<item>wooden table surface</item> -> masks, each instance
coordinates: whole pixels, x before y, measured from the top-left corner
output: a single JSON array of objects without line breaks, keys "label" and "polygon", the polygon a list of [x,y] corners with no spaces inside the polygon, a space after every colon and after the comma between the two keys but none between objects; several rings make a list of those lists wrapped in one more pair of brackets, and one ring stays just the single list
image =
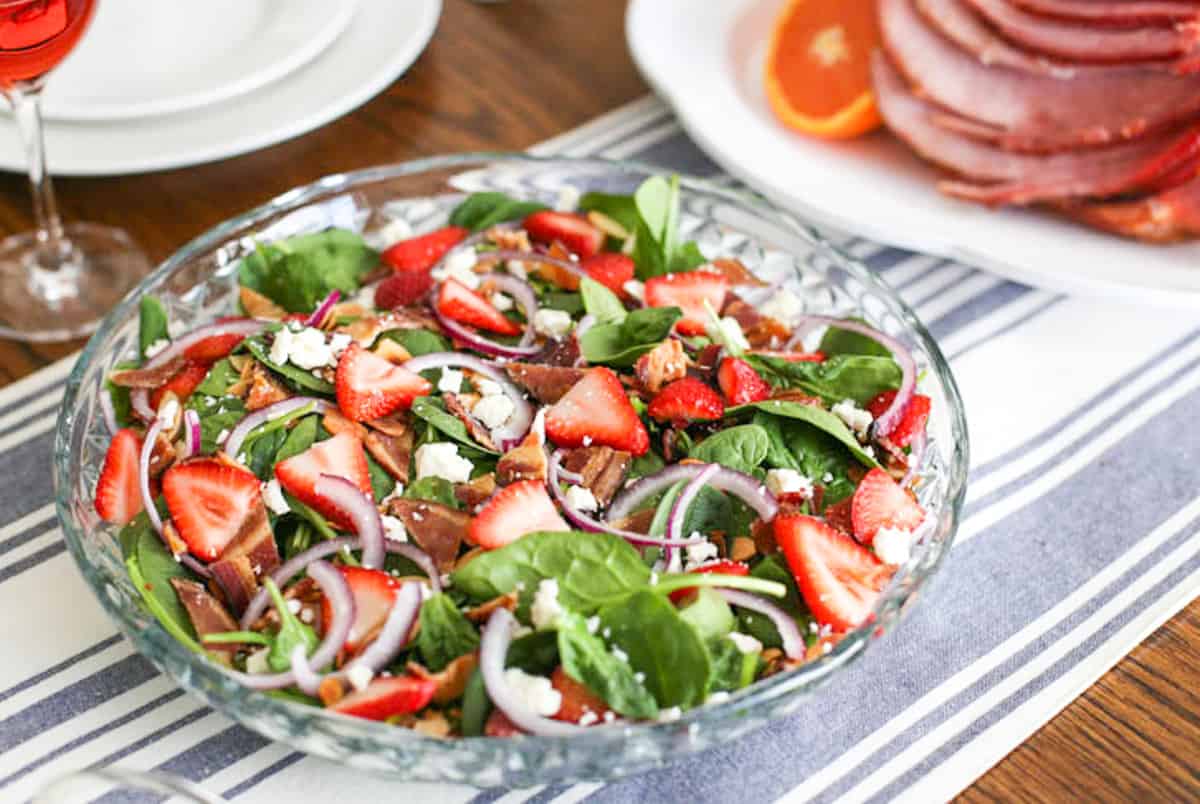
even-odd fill
[{"label": "wooden table surface", "polygon": [[[627,53],[622,23],[624,4],[613,0],[516,0],[500,5],[477,5],[465,0],[448,0],[434,41],[407,75],[360,109],[306,136],[241,157],[188,169],[119,178],[58,180],[60,205],[67,219],[96,221],[127,228],[155,262],[216,223],[288,189],[330,173],[440,153],[485,149],[521,149],[571,128],[647,92]],[[1195,601],[1041,730],[964,793],[963,800],[1200,800],[1200,601]],[[33,346],[0,340],[0,385],[11,381],[81,347],[83,342]],[[0,175],[0,233],[23,231],[32,226],[27,188],[23,177]]]}]

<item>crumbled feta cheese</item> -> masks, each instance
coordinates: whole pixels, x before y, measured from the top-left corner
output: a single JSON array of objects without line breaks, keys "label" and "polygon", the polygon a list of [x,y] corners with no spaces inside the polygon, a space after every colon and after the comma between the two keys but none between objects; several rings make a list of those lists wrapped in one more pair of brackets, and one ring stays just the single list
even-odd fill
[{"label": "crumbled feta cheese", "polygon": [[671,707],[660,710],[658,717],[658,722],[672,722],[681,718],[682,714],[682,709],[678,706]]},{"label": "crumbled feta cheese", "polygon": [[398,542],[404,542],[408,541],[407,533],[403,521],[396,517],[386,514],[381,516],[381,520],[384,530],[386,538]]},{"label": "crumbled feta cheese", "polygon": [[513,299],[509,296],[503,293],[497,292],[492,295],[490,300],[494,307],[501,312],[505,312],[513,309],[514,305]]},{"label": "crumbled feta cheese", "polygon": [[584,712],[579,718],[578,725],[583,726],[589,726],[598,722],[600,718],[595,712],[589,709]]},{"label": "crumbled feta cheese", "polygon": [[570,185],[563,185],[559,190],[556,196],[555,207],[556,211],[569,212],[574,211],[578,206],[581,194],[579,190]]},{"label": "crumbled feta cheese", "polygon": [[472,383],[480,395],[485,397],[490,396],[502,395],[504,393],[501,385],[493,380],[481,377],[477,377],[472,380]]},{"label": "crumbled feta cheese", "polygon": [[508,273],[518,278],[523,279],[527,278],[527,270],[524,262],[510,260],[506,262],[506,266]]},{"label": "crumbled feta cheese", "polygon": [[170,345],[170,341],[167,339],[157,339],[147,346],[144,351],[144,356],[147,360],[158,355]]},{"label": "crumbled feta cheese", "polygon": [[822,477],[822,483],[827,485],[832,483],[834,481],[834,477],[831,472],[826,472]]},{"label": "crumbled feta cheese", "polygon": [[723,691],[716,691],[709,695],[705,702],[707,704],[719,704],[729,700],[731,697],[730,693],[722,690]]},{"label": "crumbled feta cheese", "polygon": [[627,654],[617,646],[612,646],[611,651],[612,655],[620,661],[626,663],[630,660]]},{"label": "crumbled feta cheese", "polygon": [[874,420],[869,412],[858,407],[854,400],[846,399],[832,406],[831,411],[837,416],[857,435],[861,438],[866,437],[868,431]]},{"label": "crumbled feta cheese", "polygon": [[508,421],[515,411],[515,406],[512,400],[505,395],[482,396],[471,408],[472,415],[490,429],[498,428]]},{"label": "crumbled feta cheese", "polygon": [[274,672],[270,666],[268,660],[270,649],[265,647],[250,654],[246,660],[246,672],[252,674],[266,674]]},{"label": "crumbled feta cheese", "polygon": [[508,668],[504,674],[505,682],[513,693],[524,702],[526,706],[540,716],[549,717],[557,713],[562,704],[562,697],[560,692],[554,688],[548,678],[528,674],[518,668]]},{"label": "crumbled feta cheese", "polygon": [[286,500],[283,496],[281,487],[277,479],[273,478],[262,485],[261,492],[263,500],[268,508],[278,516],[282,516],[291,510]]},{"label": "crumbled feta cheese", "polygon": [[555,338],[561,338],[571,329],[572,320],[569,314],[564,311],[546,308],[541,308],[535,313],[533,322],[535,331],[546,337]]},{"label": "crumbled feta cheese", "polygon": [[310,609],[303,609],[299,615],[301,621],[306,624],[312,624],[314,620],[314,612]]},{"label": "crumbled feta cheese", "polygon": [[565,496],[568,505],[579,511],[589,512],[598,510],[599,504],[591,490],[585,487],[572,485],[568,487]]},{"label": "crumbled feta cheese", "polygon": [[752,653],[761,653],[763,649],[762,643],[752,636],[738,632],[730,632],[727,637],[733,642],[740,652],[745,654]]},{"label": "crumbled feta cheese", "polygon": [[582,442],[583,447],[589,447],[593,442],[593,438],[589,435],[584,435]]},{"label": "crumbled feta cheese", "polygon": [[804,314],[804,307],[802,302],[796,295],[785,289],[777,289],[768,300],[759,306],[759,312],[769,317],[773,318],[790,327],[794,326]]},{"label": "crumbled feta cheese", "polygon": [[886,564],[898,566],[906,563],[910,557],[913,538],[913,534],[909,531],[888,527],[882,527],[877,531],[873,541],[873,547],[878,558]]},{"label": "crumbled feta cheese", "polygon": [[644,293],[645,287],[643,282],[635,279],[630,279],[622,284],[622,289],[630,296],[640,302],[644,302]]},{"label": "crumbled feta cheese", "polygon": [[418,480],[425,477],[440,477],[452,483],[463,483],[469,480],[473,465],[470,460],[458,455],[458,446],[448,442],[423,444],[415,453],[416,468]]},{"label": "crumbled feta cheese", "polygon": [[644,682],[646,677],[644,673],[639,671],[634,673],[634,677],[635,681],[639,683],[639,684]]},{"label": "crumbled feta cheese", "polygon": [[451,278],[455,279],[472,290],[477,289],[481,283],[480,277],[472,270],[477,262],[477,256],[474,248],[459,248],[450,252],[439,267],[432,271],[433,278],[439,281],[444,281]]},{"label": "crumbled feta cheese", "polygon": [[300,611],[302,606],[300,601],[296,599],[291,599],[287,601],[287,607],[289,612],[294,615],[298,614]]},{"label": "crumbled feta cheese", "polygon": [[538,408],[531,426],[531,431],[537,438],[539,444],[545,444],[546,440],[545,425],[545,417],[547,408]]},{"label": "crumbled feta cheese", "polygon": [[374,677],[374,673],[370,668],[363,664],[356,664],[351,665],[347,670],[346,675],[347,679],[355,690],[360,691],[365,690]]},{"label": "crumbled feta cheese", "polygon": [[594,634],[598,632],[600,621],[599,615],[594,615],[586,619],[585,625],[589,633]]},{"label": "crumbled feta cheese", "polygon": [[450,393],[457,394],[461,392],[464,375],[461,371],[450,368],[443,368],[437,386],[437,390],[443,393]]},{"label": "crumbled feta cheese", "polygon": [[306,327],[294,332],[291,328],[282,328],[276,332],[269,355],[271,361],[281,365],[289,362],[303,369],[310,370],[337,364],[331,347],[322,331],[310,327]]},{"label": "crumbled feta cheese", "polygon": [[382,228],[375,232],[364,234],[364,241],[372,248],[380,251],[384,250],[398,242],[413,237],[412,226],[405,219],[397,218],[388,221]]},{"label": "crumbled feta cheese", "polygon": [[530,611],[531,621],[536,629],[543,630],[554,626],[564,611],[558,600],[559,587],[556,579],[543,579],[539,584],[534,596]]},{"label": "crumbled feta cheese", "polygon": [[687,568],[689,569],[700,566],[710,561],[715,560],[720,555],[716,545],[708,541],[704,541],[690,544],[686,548]]},{"label": "crumbled feta cheese", "polygon": [[766,486],[772,494],[778,496],[786,494],[798,494],[805,498],[810,498],[813,493],[813,485],[811,480],[794,469],[769,469],[766,476]]},{"label": "crumbled feta cheese", "polygon": [[333,333],[329,339],[329,345],[331,350],[335,355],[339,355],[352,343],[353,339],[349,334],[343,333]]}]

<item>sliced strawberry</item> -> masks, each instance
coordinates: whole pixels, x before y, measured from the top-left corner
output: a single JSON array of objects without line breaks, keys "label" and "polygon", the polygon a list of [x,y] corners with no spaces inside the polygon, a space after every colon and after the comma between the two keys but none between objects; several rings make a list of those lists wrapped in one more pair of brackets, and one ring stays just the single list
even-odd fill
[{"label": "sliced strawberry", "polygon": [[[689,573],[704,574],[714,574],[740,576],[745,576],[749,574],[749,566],[743,562],[728,560],[721,560],[713,563],[687,570]],[[669,593],[670,600],[677,604],[699,589],[695,587],[686,587]]]},{"label": "sliced strawberry", "polygon": [[385,250],[381,255],[382,260],[398,272],[427,272],[451,249],[471,233],[463,227],[449,226],[425,234],[397,242]]},{"label": "sliced strawberry", "polygon": [[396,365],[353,342],[343,352],[338,363],[335,380],[337,402],[341,412],[354,421],[371,421],[409,407],[415,398],[429,394],[433,386],[418,374]]},{"label": "sliced strawberry", "polygon": [[315,493],[315,484],[322,474],[328,474],[348,479],[367,495],[371,494],[370,476],[362,441],[348,430],[315,444],[306,451],[278,463],[275,467],[275,475],[283,488],[302,502],[314,508],[344,529],[351,529],[351,522],[348,517],[324,498]]},{"label": "sliced strawberry", "polygon": [[783,351],[761,350],[750,350],[749,354],[786,360],[790,362],[822,362],[826,359],[826,355],[821,352],[805,352]]},{"label": "sliced strawberry", "polygon": [[157,410],[163,398],[168,391],[174,394],[176,398],[182,402],[188,398],[205,378],[210,370],[210,364],[188,360],[183,367],[164,384],[150,393],[149,403],[152,408]]},{"label": "sliced strawberry", "polygon": [[777,516],[773,526],[776,542],[783,551],[804,600],[818,622],[838,630],[854,628],[866,621],[888,575],[886,569],[871,552],[818,519],[804,515]]},{"label": "sliced strawberry", "polygon": [[430,273],[418,271],[399,271],[384,279],[377,287],[374,297],[376,308],[389,310],[414,304],[422,299],[433,286],[434,281]]},{"label": "sliced strawberry", "polygon": [[[183,355],[188,359],[205,363],[212,363],[225,357],[245,339],[245,334],[229,333],[214,335],[191,344],[184,350]],[[235,321],[246,320],[234,318]]]},{"label": "sliced strawberry", "polygon": [[675,328],[681,335],[702,335],[710,318],[704,304],[705,300],[717,313],[721,310],[728,288],[728,280],[722,275],[707,271],[698,270],[689,272],[668,274],[649,279],[645,282],[644,295],[646,305],[650,307],[680,307],[684,316],[676,323]]},{"label": "sliced strawberry", "polygon": [[611,369],[598,367],[588,370],[547,412],[545,419],[547,437],[561,447],[607,446],[640,456],[649,449],[649,436],[644,425],[631,404],[618,377]]},{"label": "sliced strawberry", "polygon": [[363,690],[350,693],[331,706],[330,710],[343,714],[366,719],[381,721],[393,716],[418,712],[429,704],[437,690],[438,682],[430,678],[422,678],[412,675],[377,677]]},{"label": "sliced strawberry", "polygon": [[590,278],[604,285],[616,294],[625,296],[624,284],[634,278],[635,265],[632,259],[625,254],[610,252],[602,252],[583,260],[580,265]]},{"label": "sliced strawberry", "polygon": [[669,384],[656,396],[652,399],[647,408],[648,415],[660,422],[685,422],[695,420],[714,420],[722,417],[725,407],[721,396],[713,389],[697,378],[686,377]]},{"label": "sliced strawberry", "polygon": [[[908,446],[916,434],[924,430],[931,410],[931,397],[919,394],[914,394],[897,425],[887,437],[894,445],[901,447]],[[877,418],[889,407],[896,395],[896,391],[890,390],[881,393],[867,405],[867,409]]]},{"label": "sliced strawberry", "polygon": [[560,515],[542,482],[534,480],[527,480],[508,485],[490,499],[479,513],[471,520],[467,535],[467,541],[489,550],[505,546],[528,533],[540,531],[566,531],[570,529]]},{"label": "sliced strawberry", "polygon": [[863,544],[870,545],[879,529],[886,527],[909,531],[915,529],[924,518],[925,513],[918,503],[883,469],[875,468],[870,471],[859,484],[852,498],[851,513],[854,536]]},{"label": "sliced strawberry", "polygon": [[108,522],[125,525],[143,509],[139,483],[138,467],[142,440],[135,431],[125,428],[115,434],[109,446],[96,487],[95,508],[101,519]]},{"label": "sliced strawberry", "polygon": [[553,688],[561,694],[561,704],[559,709],[552,717],[557,720],[578,723],[588,712],[592,713],[591,722],[599,721],[609,709],[605,701],[586,686],[568,675],[560,665],[555,669],[550,678]]},{"label": "sliced strawberry", "polygon": [[599,252],[604,242],[605,234],[580,214],[547,210],[542,210],[531,214],[524,219],[523,227],[532,239],[545,244],[560,243],[584,261]]},{"label": "sliced strawberry", "polygon": [[[403,585],[402,581],[380,570],[342,565],[336,568],[343,574],[351,591],[355,605],[354,621],[344,647],[352,653],[356,653],[379,632],[390,613],[396,597]],[[332,609],[327,599],[322,598],[322,623],[331,623]]]},{"label": "sliced strawberry", "polygon": [[718,383],[729,405],[737,405],[760,401],[769,398],[771,394],[771,387],[748,362],[736,357],[726,357],[720,363],[717,374]]},{"label": "sliced strawberry", "polygon": [[522,328],[515,322],[507,318],[486,298],[470,289],[455,279],[449,279],[442,283],[437,294],[436,305],[438,312],[450,319],[488,331],[506,335],[516,335],[522,333]]},{"label": "sliced strawberry", "polygon": [[236,537],[254,507],[262,505],[259,480],[253,473],[222,460],[206,457],[175,464],[163,474],[162,491],[174,527],[193,555],[205,561],[215,560]]}]

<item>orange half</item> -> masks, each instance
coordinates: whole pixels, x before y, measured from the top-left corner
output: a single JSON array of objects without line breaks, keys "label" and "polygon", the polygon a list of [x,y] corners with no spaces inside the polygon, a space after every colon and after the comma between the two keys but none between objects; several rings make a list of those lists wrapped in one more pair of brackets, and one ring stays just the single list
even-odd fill
[{"label": "orange half", "polygon": [[765,90],[773,112],[789,127],[810,135],[831,139],[851,138],[872,130],[881,123],[870,81],[870,59],[872,51],[880,45],[875,0],[790,0],[776,21],[765,66]]}]

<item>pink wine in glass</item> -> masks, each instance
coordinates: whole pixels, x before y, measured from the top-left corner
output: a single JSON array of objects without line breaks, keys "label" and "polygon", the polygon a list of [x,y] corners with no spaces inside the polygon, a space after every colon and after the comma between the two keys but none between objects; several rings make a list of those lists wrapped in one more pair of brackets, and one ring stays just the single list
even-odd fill
[{"label": "pink wine in glass", "polygon": [[36,230],[0,239],[0,336],[33,341],[59,340],[86,334],[94,329],[99,320],[150,267],[144,255],[122,230],[93,224],[78,223],[64,226],[58,214],[53,189],[45,166],[44,139],[40,111],[40,94],[47,74],[69,54],[81,38],[95,12],[96,0],[0,0],[0,91],[8,100],[27,155]]}]

